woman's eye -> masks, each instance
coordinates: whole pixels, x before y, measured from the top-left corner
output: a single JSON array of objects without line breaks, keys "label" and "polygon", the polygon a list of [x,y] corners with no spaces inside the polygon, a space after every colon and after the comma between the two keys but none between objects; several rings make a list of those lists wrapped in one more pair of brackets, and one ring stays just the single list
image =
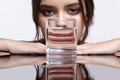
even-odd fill
[{"label": "woman's eye", "polygon": [[76,15],[75,14],[79,13],[80,10],[75,8],[70,8],[72,9],[69,9],[68,13],[72,15]]},{"label": "woman's eye", "polygon": [[52,10],[44,10],[43,13],[44,16],[52,16],[54,13],[54,11]]}]

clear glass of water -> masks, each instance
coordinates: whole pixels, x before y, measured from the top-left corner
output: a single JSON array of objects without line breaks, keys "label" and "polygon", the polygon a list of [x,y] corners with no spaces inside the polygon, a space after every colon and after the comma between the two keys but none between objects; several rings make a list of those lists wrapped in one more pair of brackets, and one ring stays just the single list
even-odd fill
[{"label": "clear glass of water", "polygon": [[[69,71],[71,71],[72,77],[68,77],[68,79],[66,80],[76,80],[76,63],[75,65],[76,57],[76,51],[75,53],[76,49],[77,39],[76,37],[77,35],[76,20],[74,19],[56,19],[52,18],[54,19],[47,19],[46,24],[46,48],[47,46],[46,50],[47,56],[46,62],[47,66],[46,72],[47,74],[47,80],[51,80],[56,78],[55,76],[59,76],[55,74],[59,73],[57,74],[62,73],[69,73],[65,75],[69,75],[70,72]],[[54,75],[53,75],[49,74],[52,72],[52,74],[54,73]],[[65,77],[66,78],[64,74],[62,77]],[[56,73],[53,71],[57,71],[57,73]],[[52,79],[51,78],[52,75]],[[68,67],[68,70],[67,69]]]},{"label": "clear glass of water", "polygon": [[76,52],[75,54],[76,46],[76,42],[77,44],[76,38],[77,40],[76,36],[77,32],[76,27],[76,23],[75,19],[47,19],[46,24],[46,44],[47,48],[46,50],[47,54],[47,58],[46,62],[49,64],[59,64],[70,63],[74,63],[76,58]]}]

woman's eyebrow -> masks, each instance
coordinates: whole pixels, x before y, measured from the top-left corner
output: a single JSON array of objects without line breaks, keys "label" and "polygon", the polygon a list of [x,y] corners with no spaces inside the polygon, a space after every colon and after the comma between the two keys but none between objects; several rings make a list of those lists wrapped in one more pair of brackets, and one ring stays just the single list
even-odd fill
[{"label": "woman's eyebrow", "polygon": [[43,4],[39,6],[41,7],[39,8],[54,8],[54,6]]},{"label": "woman's eyebrow", "polygon": [[77,6],[78,5],[79,7],[79,3],[72,3],[65,6],[66,7]]}]

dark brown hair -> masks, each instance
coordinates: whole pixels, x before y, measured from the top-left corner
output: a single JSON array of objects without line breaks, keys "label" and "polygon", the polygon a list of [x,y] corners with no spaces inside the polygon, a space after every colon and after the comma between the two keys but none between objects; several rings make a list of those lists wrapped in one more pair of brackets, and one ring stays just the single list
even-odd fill
[{"label": "dark brown hair", "polygon": [[85,31],[84,31],[82,40],[79,42],[84,42],[84,41],[88,35],[90,25],[92,24],[94,13],[94,4],[93,0],[79,0],[79,4],[81,5],[83,18],[85,27]]},{"label": "dark brown hair", "polygon": [[[79,42],[84,42],[84,41],[88,35],[89,27],[92,22],[94,14],[94,4],[93,0],[78,0],[82,10],[83,20],[84,20],[85,30],[81,41]],[[32,10],[33,14],[33,20],[35,24],[36,30],[36,34],[35,39],[38,40],[40,39],[40,33],[39,29],[40,31],[39,27],[40,29],[39,24],[39,8],[41,1],[42,0],[32,0],[32,8],[33,12]]]},{"label": "dark brown hair", "polygon": [[[82,12],[84,22],[85,28],[85,30],[83,34],[82,41],[81,39],[80,43],[84,42],[84,41],[88,35],[89,29],[90,26],[93,20],[94,12],[94,4],[93,0],[78,0],[82,10],[81,12]],[[33,12],[32,10],[33,14],[33,20],[35,24],[36,29],[36,33],[35,40],[38,40],[39,42],[40,37],[40,33],[39,29],[40,31],[39,27],[40,29],[39,24],[39,8],[41,1],[42,0],[32,0],[32,8]],[[88,71],[84,65],[81,65],[81,66],[83,69],[86,75],[86,80],[91,80],[89,75]],[[42,42],[46,43],[45,42],[44,39]],[[36,70],[39,71],[39,70],[40,69]],[[38,79],[37,77],[36,80]]]}]

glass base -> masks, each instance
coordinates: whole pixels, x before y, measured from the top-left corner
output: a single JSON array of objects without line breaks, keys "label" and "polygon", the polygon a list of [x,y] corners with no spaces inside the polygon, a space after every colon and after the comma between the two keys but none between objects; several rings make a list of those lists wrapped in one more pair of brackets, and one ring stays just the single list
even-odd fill
[{"label": "glass base", "polygon": [[51,48],[47,48],[47,52],[46,50],[47,54],[47,58],[46,62],[48,65],[51,64],[74,64],[76,60],[76,53],[74,49],[59,49]]}]

